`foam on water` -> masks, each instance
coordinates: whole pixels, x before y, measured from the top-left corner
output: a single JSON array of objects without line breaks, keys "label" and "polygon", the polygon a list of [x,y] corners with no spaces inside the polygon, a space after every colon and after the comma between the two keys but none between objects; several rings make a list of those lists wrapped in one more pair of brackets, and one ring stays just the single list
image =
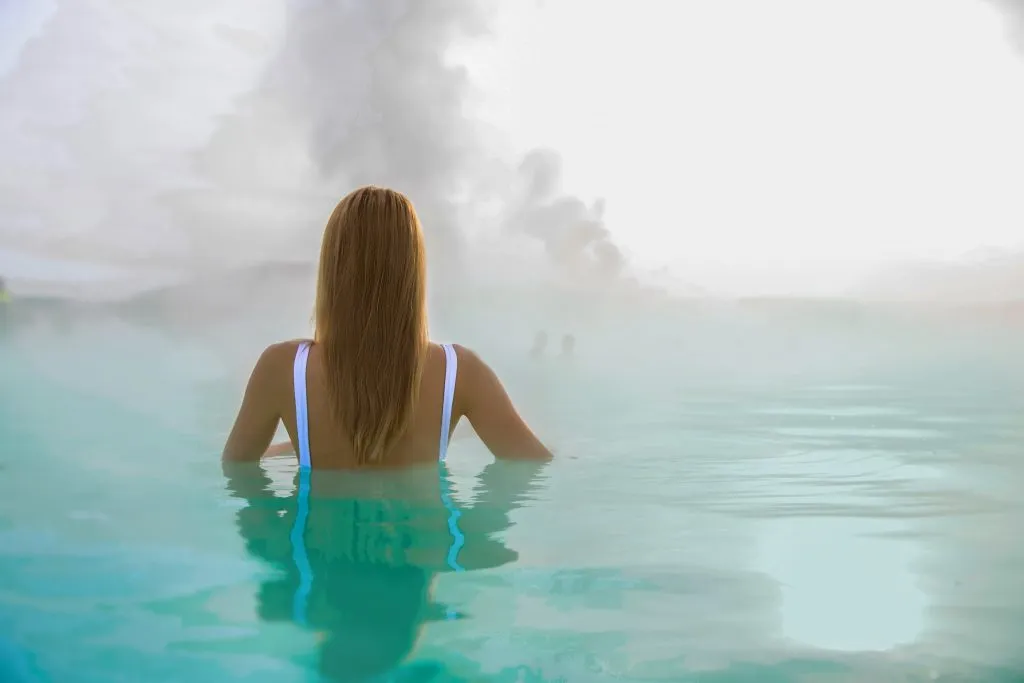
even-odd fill
[{"label": "foam on water", "polygon": [[[314,480],[306,541],[313,574],[307,625],[294,622],[290,610],[299,578],[288,538],[297,507],[294,463],[279,460],[225,478],[216,457],[251,359],[231,352],[233,338],[246,350],[272,340],[254,319],[224,319],[224,332],[199,336],[111,316],[89,315],[63,321],[60,336],[45,318],[6,331],[0,351],[0,653],[9,675],[51,681],[281,681],[344,680],[479,681],[1015,680],[1023,675],[1024,555],[1016,530],[1021,525],[1023,369],[1007,327],[975,328],[972,340],[946,338],[919,355],[907,340],[928,335],[925,323],[831,329],[817,320],[758,323],[758,346],[751,346],[749,319],[693,311],[648,318],[638,309],[576,324],[577,351],[571,359],[528,358],[532,327],[477,346],[504,375],[511,392],[560,454],[554,465],[537,472],[490,466],[480,444],[460,436],[451,447],[449,480],[461,511],[463,573],[445,569],[451,538],[435,475],[320,477]],[[463,319],[434,321],[446,333],[488,327],[491,314],[482,308]],[[797,344],[807,362],[778,351]]]}]

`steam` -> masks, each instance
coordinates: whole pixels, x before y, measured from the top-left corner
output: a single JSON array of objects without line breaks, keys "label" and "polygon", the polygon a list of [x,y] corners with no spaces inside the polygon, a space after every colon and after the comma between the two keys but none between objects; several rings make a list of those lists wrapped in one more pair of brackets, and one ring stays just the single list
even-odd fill
[{"label": "steam", "polygon": [[243,2],[226,3],[218,10],[202,10],[196,2],[136,5],[110,0],[94,3],[60,2],[36,36],[28,41],[0,84],[0,147],[6,151],[0,185],[0,244],[41,254],[109,264],[150,265],[180,263],[189,253],[191,231],[165,199],[173,193],[202,182],[191,172],[189,155],[209,134],[215,120],[258,73],[258,60],[227,38],[224,13],[233,8],[234,33],[244,35],[273,26],[273,13],[243,12]]},{"label": "steam", "polygon": [[571,276],[609,281],[621,277],[627,262],[604,226],[601,202],[590,205],[561,191],[561,162],[556,152],[536,151],[502,175],[518,175],[524,190],[514,198],[474,184],[481,168],[495,165],[463,110],[472,87],[466,71],[450,59],[451,47],[486,34],[490,14],[478,0],[394,0],[366,3],[287,0],[255,6],[242,0],[228,1],[211,10],[203,3],[158,2],[139,6],[115,0],[81,3],[64,0],[55,9],[0,82],[0,145],[6,152],[0,187],[0,246],[40,256],[114,267],[133,266],[137,286],[157,269],[177,269],[187,275],[276,261],[313,261],[325,218],[339,197],[354,186],[371,183],[396,187],[413,198],[427,231],[432,275],[458,274],[465,255],[463,226],[475,205],[496,202],[502,206],[494,219],[510,232],[540,241],[553,265]]},{"label": "steam", "polygon": [[979,250],[960,260],[953,262],[911,262],[880,269],[867,278],[855,294],[866,299],[893,299],[905,301],[934,301],[954,303],[1002,303],[1019,301],[1024,290],[1024,251],[1002,250]]},{"label": "steam", "polygon": [[1020,51],[1024,54],[1024,4],[1018,0],[983,0],[994,6],[1004,14],[1007,22],[1007,30],[1009,38]]},{"label": "steam", "polygon": [[551,150],[533,150],[526,155],[518,168],[522,189],[517,208],[511,212],[505,226],[506,230],[520,233],[540,240],[553,264],[570,277],[605,283],[622,278],[626,268],[626,258],[612,239],[603,219],[604,201],[599,199],[589,206],[579,198],[562,192],[562,160],[559,154]]},{"label": "steam", "polygon": [[[948,263],[911,262],[879,269],[870,275],[853,293],[868,299],[885,298],[902,300],[958,302],[1003,302],[1019,300],[1024,289],[1024,247],[1014,249],[983,249],[974,251],[958,262]],[[985,4],[994,7],[1002,14],[1006,24],[1007,37],[1024,58],[1024,3],[1017,0],[980,0]]]},{"label": "steam", "polygon": [[[484,23],[477,3],[467,0],[390,1],[369,3],[290,2],[282,45],[256,90],[246,97],[244,112],[225,122],[215,135],[209,154],[218,156],[222,170],[240,151],[247,162],[263,157],[264,132],[272,130],[284,153],[308,159],[309,167],[293,169],[308,188],[317,188],[324,201],[313,201],[322,215],[298,221],[305,236],[298,241],[302,253],[315,254],[314,241],[333,202],[351,187],[368,183],[392,186],[413,197],[430,239],[432,260],[442,260],[442,272],[459,250],[455,196],[477,150],[471,124],[462,115],[462,104],[470,85],[464,70],[449,63],[448,49],[454,42],[478,34]],[[302,197],[299,188],[293,188],[293,197]]]}]

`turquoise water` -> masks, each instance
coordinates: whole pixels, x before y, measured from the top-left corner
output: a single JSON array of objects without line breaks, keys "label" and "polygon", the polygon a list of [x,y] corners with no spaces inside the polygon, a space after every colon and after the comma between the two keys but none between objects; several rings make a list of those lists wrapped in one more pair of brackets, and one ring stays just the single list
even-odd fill
[{"label": "turquoise water", "polygon": [[[308,511],[305,560],[296,560],[291,532],[299,512],[294,464],[284,459],[222,473],[217,455],[254,350],[279,331],[230,321],[199,335],[96,316],[56,326],[38,319],[0,341],[0,681],[440,681],[1024,681],[1024,447],[1024,365],[1019,326],[945,318],[907,318],[887,312],[836,320],[817,313],[688,311],[669,317],[636,310],[631,318],[575,320],[578,355],[532,363],[524,356],[534,329],[499,342],[493,328],[452,320],[447,330],[491,357],[529,418],[560,452],[549,468],[495,465],[469,434],[458,432],[443,479],[458,506],[457,530],[439,496],[437,471],[388,476],[314,474]],[[312,581],[305,586],[301,563],[308,561]],[[447,561],[456,543],[459,572]]]}]

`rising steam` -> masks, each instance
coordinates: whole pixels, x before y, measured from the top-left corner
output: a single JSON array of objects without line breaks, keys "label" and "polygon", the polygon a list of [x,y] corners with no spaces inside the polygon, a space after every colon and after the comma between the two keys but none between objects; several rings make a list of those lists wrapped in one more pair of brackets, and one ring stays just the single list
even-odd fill
[{"label": "rising steam", "polygon": [[518,207],[511,212],[505,226],[507,230],[527,235],[542,242],[550,259],[558,268],[571,277],[593,279],[603,282],[615,281],[623,275],[627,260],[614,242],[603,220],[604,200],[598,200],[589,206],[577,197],[563,193],[561,188],[562,176],[561,156],[551,150],[534,150],[526,155],[518,169],[522,186]]},{"label": "rising steam", "polygon": [[1019,50],[1024,54],[1024,3],[1019,0],[984,0],[993,5],[1003,13],[1006,19],[1008,36]]},{"label": "rising steam", "polygon": [[[467,204],[496,199],[472,194],[477,167],[491,163],[463,109],[471,85],[465,70],[450,60],[450,47],[485,33],[489,15],[477,0],[392,0],[367,4],[294,0],[256,5],[238,0],[221,3],[214,10],[202,2],[149,2],[142,5],[115,0],[86,3],[63,0],[0,81],[0,147],[6,152],[0,184],[0,246],[37,255],[118,266],[141,266],[137,280],[158,266],[193,274],[281,260],[312,262],[323,223],[338,198],[356,185],[371,183],[393,186],[412,196],[428,233],[432,274],[458,274],[464,248],[461,229]],[[555,265],[608,278],[621,274],[625,262],[601,221],[601,208],[560,193],[558,155],[539,152],[527,155],[520,172],[531,189],[500,212],[507,228],[540,240]]]},{"label": "rising steam", "polygon": [[[221,125],[203,159],[205,172],[225,185],[237,174],[230,168],[276,162],[276,156],[294,156],[308,164],[295,170],[307,188],[321,195],[314,199],[295,186],[280,200],[311,203],[319,214],[292,225],[276,225],[276,232],[301,233],[300,252],[312,255],[326,212],[337,198],[354,186],[371,183],[392,186],[406,192],[415,202],[431,239],[432,257],[449,266],[459,247],[455,195],[476,150],[472,127],[460,110],[470,82],[462,69],[449,63],[447,52],[451,44],[480,30],[483,19],[476,3],[466,0],[397,1],[369,3],[290,2],[282,44],[256,89],[247,96],[239,111]],[[274,155],[264,150],[268,130]]]}]

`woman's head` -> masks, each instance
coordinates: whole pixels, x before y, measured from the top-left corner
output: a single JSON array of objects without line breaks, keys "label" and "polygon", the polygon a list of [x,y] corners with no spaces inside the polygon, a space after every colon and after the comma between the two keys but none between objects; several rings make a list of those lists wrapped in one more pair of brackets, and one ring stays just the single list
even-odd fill
[{"label": "woman's head", "polygon": [[414,409],[427,346],[425,249],[420,224],[411,201],[398,191],[370,186],[357,189],[339,202],[325,228],[321,249],[315,309],[316,341],[322,348],[328,392],[334,410],[350,436],[359,463],[379,462],[407,426]]}]

